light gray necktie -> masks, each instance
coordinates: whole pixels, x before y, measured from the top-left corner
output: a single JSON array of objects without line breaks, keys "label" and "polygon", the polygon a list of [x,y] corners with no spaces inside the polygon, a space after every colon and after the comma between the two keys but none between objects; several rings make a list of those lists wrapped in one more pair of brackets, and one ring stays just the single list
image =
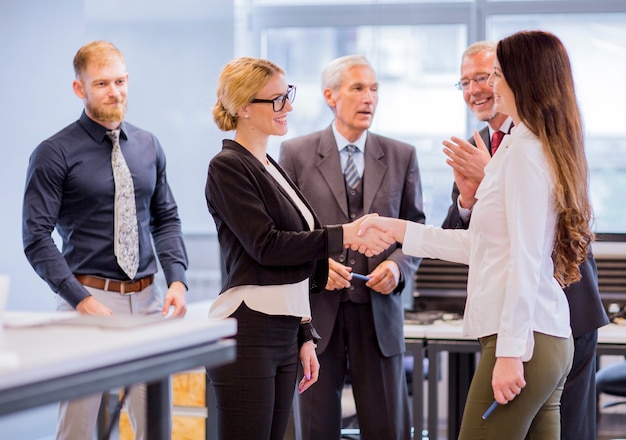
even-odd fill
[{"label": "light gray necktie", "polygon": [[348,152],[348,159],[344,171],[344,176],[347,183],[349,187],[353,189],[357,187],[361,179],[353,157],[356,152],[358,152],[358,148],[354,145],[350,144],[345,147]]},{"label": "light gray necktie", "polygon": [[107,131],[107,135],[111,138],[113,146],[111,155],[113,175],[115,184],[114,229],[114,253],[120,266],[132,281],[138,271],[139,258],[138,232],[134,186],[131,174],[121,150],[119,141],[120,129],[111,131]]}]

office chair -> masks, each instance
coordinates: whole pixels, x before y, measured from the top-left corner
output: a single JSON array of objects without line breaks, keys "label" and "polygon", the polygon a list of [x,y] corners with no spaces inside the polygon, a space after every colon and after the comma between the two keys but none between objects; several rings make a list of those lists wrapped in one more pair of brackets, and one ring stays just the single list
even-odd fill
[{"label": "office chair", "polygon": [[[626,360],[600,369],[596,374],[596,388],[598,393],[603,393],[614,396],[622,397],[626,397]],[[612,407],[617,405],[626,404],[626,400],[619,400],[605,405],[604,408]]]}]

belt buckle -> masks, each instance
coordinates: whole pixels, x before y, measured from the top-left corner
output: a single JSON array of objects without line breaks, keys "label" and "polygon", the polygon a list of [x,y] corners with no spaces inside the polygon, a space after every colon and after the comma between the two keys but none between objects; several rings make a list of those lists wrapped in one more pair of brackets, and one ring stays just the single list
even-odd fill
[{"label": "belt buckle", "polygon": [[[121,296],[128,296],[133,295],[141,290],[140,288],[138,289],[135,288],[136,284],[140,284],[138,285],[141,286],[141,280],[137,280],[133,281],[120,281],[120,290],[119,292]],[[126,288],[131,289],[128,291],[126,291]]]},{"label": "belt buckle", "polygon": [[134,285],[135,282],[128,282],[120,281],[120,285],[119,294],[122,296],[128,296],[132,295],[137,292],[133,290],[127,291],[126,290],[126,286],[128,285],[130,289],[130,286]]}]

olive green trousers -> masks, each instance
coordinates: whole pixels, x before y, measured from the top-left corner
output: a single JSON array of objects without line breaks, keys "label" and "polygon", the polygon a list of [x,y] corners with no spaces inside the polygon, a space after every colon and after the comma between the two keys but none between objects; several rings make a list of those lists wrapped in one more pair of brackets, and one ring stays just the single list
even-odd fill
[{"label": "olive green trousers", "polygon": [[535,343],[533,355],[530,361],[524,363],[524,375],[526,385],[518,396],[506,405],[500,405],[484,420],[482,416],[495,400],[491,383],[492,373],[496,360],[495,355],[497,335],[480,338],[481,348],[481,356],[471,384],[462,420],[459,440],[560,440],[560,400],[564,384],[571,367],[574,347],[572,337],[560,338],[534,332]]}]

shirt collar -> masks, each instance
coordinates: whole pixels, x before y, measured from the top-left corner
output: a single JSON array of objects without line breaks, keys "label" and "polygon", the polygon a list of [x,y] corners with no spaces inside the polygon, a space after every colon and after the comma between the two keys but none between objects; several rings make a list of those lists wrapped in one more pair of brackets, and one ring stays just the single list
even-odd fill
[{"label": "shirt collar", "polygon": [[340,152],[349,144],[355,145],[361,152],[365,152],[365,147],[367,136],[367,130],[364,131],[358,139],[354,142],[350,142],[342,136],[336,128],[335,122],[333,120],[332,126],[332,130],[336,141],[337,147]]},{"label": "shirt collar", "polygon": [[[99,143],[102,143],[107,136],[106,134],[109,129],[97,123],[87,116],[84,109],[79,119],[80,124],[82,125],[91,137]],[[120,128],[120,139],[127,139],[125,127],[125,123],[123,120],[119,128]]]},{"label": "shirt collar", "polygon": [[[510,134],[510,133],[513,123],[512,119],[509,115],[502,124],[497,131],[501,131],[505,133],[506,134]],[[488,126],[490,138],[494,135],[492,134],[497,130],[494,130],[489,124]]]}]

